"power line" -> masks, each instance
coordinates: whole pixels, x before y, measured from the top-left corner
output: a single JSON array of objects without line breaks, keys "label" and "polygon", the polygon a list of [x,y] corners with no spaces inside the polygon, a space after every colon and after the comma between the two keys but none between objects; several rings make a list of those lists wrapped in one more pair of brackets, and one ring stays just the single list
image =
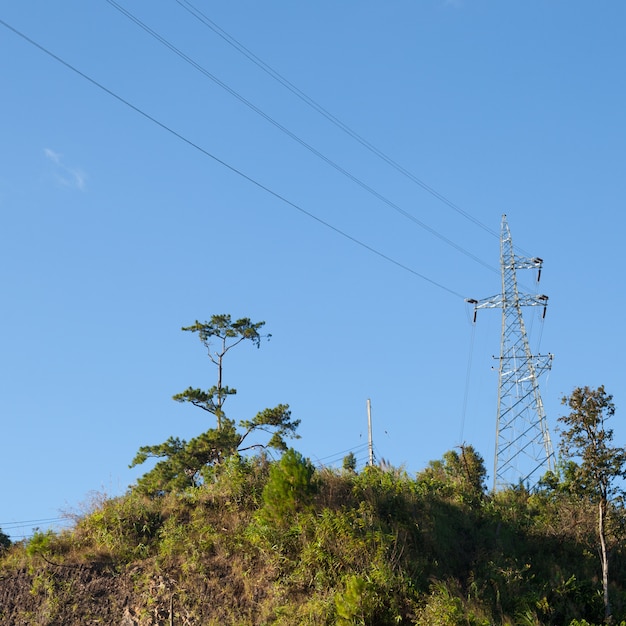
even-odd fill
[{"label": "power line", "polygon": [[[0,530],[9,536],[12,541],[27,540],[31,539],[36,532],[41,532],[40,525],[51,531],[53,526],[58,530],[63,530],[63,526],[69,526],[74,522],[65,517],[57,517],[55,518],[45,518],[29,520],[5,522],[0,522]],[[26,532],[26,528],[30,528],[30,532]]]},{"label": "power line", "polygon": [[[178,4],[230,45],[246,57],[258,67],[309,106],[367,149],[441,202],[496,238],[499,238],[499,233],[486,225],[404,167],[330,112],[319,103],[300,89],[214,22],[204,13],[187,0],[175,0]],[[533,256],[516,245],[515,249],[525,256]]]},{"label": "power line", "polygon": [[68,522],[67,518],[59,517],[54,518],[46,518],[30,520],[20,521],[4,522],[0,522],[0,528],[6,530],[12,528],[21,527],[32,524],[44,523],[49,524],[57,523],[62,522]]},{"label": "power line", "polygon": [[360,454],[364,452],[367,453],[368,444],[364,443],[324,457],[319,458],[319,457],[316,458],[317,462],[323,465],[332,464],[339,461],[343,459],[347,454],[352,453],[356,455],[358,453]]},{"label": "power line", "polygon": [[467,212],[405,168],[335,116],[315,100],[309,96],[220,27],[205,14],[187,0],[175,0],[178,4],[253,63],[301,100],[371,152],[430,194],[467,219],[496,238],[500,235]]},{"label": "power line", "polygon": [[114,92],[29,37],[4,21],[0,19],[0,24],[14,33],[58,62],[146,119],[237,175],[279,200],[370,252],[448,293],[459,298],[464,298],[460,293],[422,274],[387,255],[318,217],[309,211],[236,168],[181,134]]},{"label": "power line", "polygon": [[318,150],[281,124],[231,87],[219,79],[205,68],[182,51],[114,0],[105,0],[113,7],[163,45],[257,114],[320,159],[386,205],[456,250],[493,272],[499,273],[498,269],[484,261],[460,245],[454,242],[438,231],[423,222],[356,176]]}]

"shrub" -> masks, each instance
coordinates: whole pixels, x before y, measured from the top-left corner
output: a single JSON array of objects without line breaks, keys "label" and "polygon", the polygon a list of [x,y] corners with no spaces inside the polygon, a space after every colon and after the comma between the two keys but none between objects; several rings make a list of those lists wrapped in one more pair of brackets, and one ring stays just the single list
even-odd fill
[{"label": "shrub", "polygon": [[8,535],[6,535],[0,528],[0,552],[1,552],[5,549],[9,548],[11,545],[11,541]]},{"label": "shrub", "polygon": [[163,520],[160,509],[161,504],[159,500],[154,500],[133,491],[125,496],[105,501],[95,510],[80,520],[77,526],[78,536],[83,538],[94,547],[107,550],[113,558],[126,561],[147,556],[152,546],[156,544]]},{"label": "shrub", "polygon": [[271,466],[268,481],[262,492],[263,504],[262,516],[268,521],[282,526],[291,521],[295,513],[302,511],[309,506],[316,491],[316,486],[313,481],[314,468],[308,459],[303,458],[302,454],[290,448],[283,456],[280,461]]}]

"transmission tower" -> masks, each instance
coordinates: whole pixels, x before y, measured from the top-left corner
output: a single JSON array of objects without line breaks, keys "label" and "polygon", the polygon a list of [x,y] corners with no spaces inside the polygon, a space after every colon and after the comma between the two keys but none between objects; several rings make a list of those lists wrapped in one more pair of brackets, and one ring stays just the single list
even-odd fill
[{"label": "transmission tower", "polygon": [[539,283],[543,261],[539,258],[526,258],[515,255],[506,215],[502,215],[500,253],[502,284],[502,294],[481,300],[468,299],[469,303],[474,304],[474,323],[478,309],[502,308],[501,349],[499,359],[499,373],[493,491],[522,483],[534,486],[542,474],[555,468],[554,454],[537,380],[540,374],[550,369],[553,355],[533,355],[530,348],[522,311],[523,307],[543,307],[542,319],[545,315],[548,297],[544,295],[532,295],[519,292],[516,271],[523,269],[536,269]]}]

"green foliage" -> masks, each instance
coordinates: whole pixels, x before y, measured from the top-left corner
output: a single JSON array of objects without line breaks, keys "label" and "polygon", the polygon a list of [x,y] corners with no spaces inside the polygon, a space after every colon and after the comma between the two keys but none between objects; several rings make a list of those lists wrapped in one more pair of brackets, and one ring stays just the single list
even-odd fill
[{"label": "green foliage", "polygon": [[431,586],[431,591],[424,605],[420,611],[416,626],[464,626],[468,623],[461,599],[455,594],[451,592],[446,584],[440,583],[436,583]]},{"label": "green foliage", "polygon": [[1,528],[0,529],[0,552],[5,549],[9,548],[11,546],[11,542],[10,537],[3,532]]},{"label": "green foliage", "polygon": [[267,480],[269,472],[269,463],[264,454],[254,457],[250,457],[234,454],[219,465],[208,469],[205,482],[206,488],[198,494],[199,497],[210,498],[212,505],[227,510],[240,512],[244,510],[255,511],[262,503],[262,492]]},{"label": "green foliage", "polygon": [[356,472],[357,461],[356,457],[353,452],[351,452],[344,457],[342,464],[343,469],[350,472]]},{"label": "green foliage", "polygon": [[[292,420],[290,411],[288,405],[281,404],[273,408],[267,408],[260,412],[251,420],[243,420],[239,422],[239,427],[243,431],[238,437],[237,448],[240,452],[254,448],[269,448],[281,451],[287,450],[285,438],[299,438],[296,432],[301,420]],[[269,440],[265,444],[253,443],[244,446],[244,442],[252,432],[264,432],[271,435]]]},{"label": "green foliage", "polygon": [[[265,322],[252,323],[248,317],[232,322],[230,315],[213,315],[210,321],[182,328],[182,330],[196,333],[207,350],[209,358],[217,368],[217,383],[207,391],[190,387],[183,392],[172,396],[175,401],[188,402],[216,416],[216,428],[211,428],[188,442],[172,436],[162,444],[142,446],[131,463],[130,468],[140,464],[151,458],[160,459],[152,469],[138,480],[136,488],[140,493],[152,496],[159,496],[171,492],[179,493],[190,487],[196,487],[202,484],[212,468],[236,453],[256,449],[276,449],[282,451],[287,449],[286,438],[299,438],[296,432],[301,420],[293,420],[288,405],[283,404],[260,411],[252,420],[240,420],[238,425],[224,414],[223,405],[228,396],[235,394],[236,390],[223,385],[223,359],[227,352],[244,341],[250,341],[258,348],[263,337],[259,332]],[[212,348],[211,341],[217,342],[217,349]],[[262,440],[254,439],[259,433],[263,435]]]},{"label": "green foliage", "polygon": [[236,394],[236,390],[225,386],[220,387],[216,386],[212,386],[209,390],[205,391],[197,388],[190,387],[183,392],[176,394],[171,398],[179,403],[188,402],[218,417],[218,427],[221,427],[224,413],[222,407],[227,397]]},{"label": "green foliage", "polygon": [[316,488],[313,478],[315,471],[309,460],[304,458],[299,452],[289,448],[282,457],[280,462],[271,466],[268,481],[263,491],[263,507],[262,514],[265,519],[281,526],[288,525],[293,519],[293,515],[302,511],[311,504]]},{"label": "green foliage", "polygon": [[610,513],[609,506],[612,499],[624,495],[623,487],[616,480],[626,477],[626,448],[613,446],[613,430],[607,426],[607,421],[614,416],[615,410],[611,395],[607,394],[603,386],[593,390],[588,387],[576,388],[569,397],[564,397],[561,402],[570,408],[570,413],[558,419],[566,427],[561,433],[560,451],[563,460],[570,462],[580,458],[580,463],[567,465],[571,473],[569,491],[598,505],[598,538],[600,559],[602,571],[603,597],[605,608],[605,617],[607,621],[611,615],[611,609],[609,597],[609,566],[607,520]]},{"label": "green foliage", "polygon": [[[564,397],[561,402],[570,408],[570,413],[558,419],[566,427],[561,432],[560,452],[562,460],[571,462],[568,466],[570,489],[575,490],[595,501],[603,499],[608,500],[622,493],[622,489],[615,479],[626,476],[626,448],[612,446],[613,430],[607,426],[607,422],[615,413],[615,407],[612,401],[612,396],[606,393],[604,386],[594,390],[587,387],[575,389],[569,397]],[[579,458],[579,464],[574,463]]]},{"label": "green foliage", "polygon": [[345,581],[345,591],[335,594],[335,605],[337,616],[336,626],[364,626],[371,623],[375,613],[376,605],[376,599],[373,586],[366,578],[358,575],[348,575]]},{"label": "green foliage", "polygon": [[[132,490],[124,497],[100,500],[66,537],[44,532],[35,536],[29,547],[16,544],[0,556],[0,585],[17,571],[48,567],[37,586],[41,615],[54,616],[54,623],[74,623],[64,618],[59,575],[77,579],[76,594],[99,589],[91,562],[112,573],[111,585],[147,619],[165,621],[173,592],[177,623],[301,626],[307,624],[326,626],[332,624],[510,626],[517,624],[534,626],[597,625],[603,622],[603,606],[594,539],[596,509],[585,499],[560,486],[560,473],[537,492],[520,486],[491,494],[477,493],[482,471],[468,472],[459,449],[434,462],[415,478],[400,469],[369,467],[362,471],[316,470],[295,450],[287,450],[279,461],[233,454],[203,469],[197,487],[153,498]],[[616,541],[618,526],[611,530],[613,580],[611,588],[615,621],[626,618],[626,550]],[[54,594],[49,595],[46,580],[55,581]],[[0,606],[0,621],[11,623]]]},{"label": "green foliage", "polygon": [[44,532],[36,531],[28,542],[26,548],[26,554],[29,556],[38,556],[47,557],[51,554],[54,541],[56,535],[50,530]]},{"label": "green foliage", "polygon": [[[222,421],[224,416],[223,405],[228,396],[236,394],[236,390],[222,385],[223,359],[227,352],[243,341],[250,341],[258,348],[263,337],[258,331],[264,326],[265,322],[252,323],[249,318],[242,318],[233,322],[230,315],[212,315],[210,321],[202,323],[196,320],[195,324],[181,329],[185,331],[198,333],[199,339],[206,348],[209,359],[216,365],[218,372],[217,384],[206,391],[190,387],[184,392],[174,395],[173,399],[180,402],[189,402],[216,416],[218,430],[222,427]],[[211,341],[217,342],[217,349],[212,348]],[[272,335],[265,335],[268,339]]]},{"label": "green foliage", "polygon": [[484,496],[485,492],[486,471],[483,459],[471,445],[460,446],[460,454],[455,450],[446,452],[442,460],[432,461],[426,469],[418,475],[418,479],[423,482],[428,489],[446,496],[454,496],[459,500],[477,504]]},{"label": "green foliage", "polygon": [[[265,322],[252,323],[249,318],[241,318],[233,323],[230,315],[224,314],[220,315],[213,315],[209,322],[200,323],[198,320],[191,326],[182,328],[183,331],[197,332],[201,341],[209,348],[211,338],[216,337],[221,341],[222,349],[222,353],[228,350],[239,343],[244,340],[249,340],[258,348],[263,337],[258,331],[265,325]],[[264,336],[269,339],[272,336],[268,334]],[[230,344],[226,344],[229,339],[233,340]]]},{"label": "green foliage", "polygon": [[93,555],[106,555],[118,562],[125,563],[135,559],[145,557],[153,551],[163,519],[159,503],[134,491],[125,496],[104,501],[92,512],[77,523],[76,536],[83,542],[87,551]]},{"label": "green foliage", "polygon": [[153,469],[138,480],[137,488],[140,492],[151,495],[161,495],[169,491],[180,492],[189,487],[195,487],[202,483],[205,468],[219,463],[236,452],[240,439],[232,421],[225,418],[221,429],[211,429],[192,439],[189,442],[171,437],[164,443],[153,446],[143,446],[131,463],[131,467],[142,463],[150,457],[163,458],[164,460],[158,462]]}]

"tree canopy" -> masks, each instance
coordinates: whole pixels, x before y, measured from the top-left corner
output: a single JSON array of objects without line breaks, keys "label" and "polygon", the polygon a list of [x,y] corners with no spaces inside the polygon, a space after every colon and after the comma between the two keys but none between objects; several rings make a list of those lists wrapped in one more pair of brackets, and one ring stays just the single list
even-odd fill
[{"label": "tree canopy", "polygon": [[616,413],[612,395],[608,394],[602,385],[596,389],[587,386],[574,389],[571,395],[563,398],[562,403],[570,408],[569,414],[560,417],[559,421],[565,426],[561,433],[560,453],[562,462],[566,463],[569,490],[597,505],[597,526],[602,573],[603,589],[606,618],[610,618],[611,610],[609,599],[608,576],[609,569],[606,529],[607,514],[611,500],[619,495],[623,495],[623,489],[616,479],[626,477],[626,449],[613,445],[613,429],[608,427],[607,422]]},{"label": "tree canopy", "polygon": [[7,535],[3,532],[1,528],[0,529],[0,551],[3,549],[7,548],[11,545],[11,541],[8,535]]},{"label": "tree canopy", "polygon": [[193,325],[181,328],[183,331],[197,333],[200,340],[207,350],[208,357],[217,368],[217,383],[205,391],[190,387],[184,391],[173,396],[174,400],[180,402],[188,402],[216,416],[217,428],[221,428],[224,415],[223,406],[229,395],[233,395],[237,393],[236,389],[223,385],[223,358],[232,348],[245,341],[249,341],[258,348],[263,338],[269,339],[271,335],[261,335],[259,331],[265,325],[265,321],[254,323],[248,318],[241,318],[233,322],[229,314],[212,315],[209,321],[202,323],[197,320]]},{"label": "tree canopy", "polygon": [[[178,402],[188,402],[215,416],[216,426],[187,441],[172,436],[162,444],[141,446],[130,467],[142,464],[150,458],[160,459],[153,469],[139,479],[137,489],[150,495],[180,490],[201,484],[206,477],[207,470],[222,463],[224,459],[234,454],[255,449],[268,449],[287,450],[286,438],[299,438],[296,432],[301,420],[292,420],[289,405],[283,404],[261,410],[251,419],[243,419],[238,422],[226,416],[223,407],[228,396],[236,394],[236,390],[223,384],[223,359],[232,348],[245,341],[249,341],[258,348],[262,339],[271,337],[259,333],[265,322],[252,323],[249,318],[242,318],[232,322],[230,315],[214,315],[208,322],[196,323],[181,330],[197,333],[200,340],[207,350],[209,358],[217,370],[217,383],[205,391],[190,387],[184,392],[174,395],[173,399]],[[252,435],[264,435],[259,439]]]},{"label": "tree canopy", "polygon": [[441,460],[431,461],[426,469],[417,476],[432,487],[447,493],[454,493],[462,500],[479,502],[485,495],[485,482],[487,474],[483,458],[472,445],[463,445],[459,447],[460,452],[453,450],[446,452]]}]

